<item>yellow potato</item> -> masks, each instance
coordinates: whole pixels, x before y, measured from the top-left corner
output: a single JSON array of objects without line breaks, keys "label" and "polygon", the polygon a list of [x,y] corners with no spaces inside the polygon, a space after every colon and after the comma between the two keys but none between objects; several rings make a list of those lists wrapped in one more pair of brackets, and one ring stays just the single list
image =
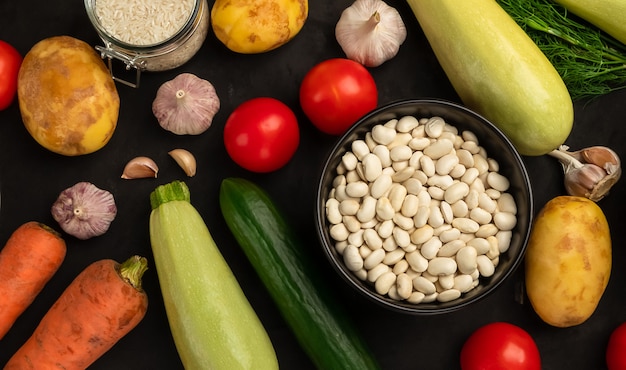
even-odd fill
[{"label": "yellow potato", "polygon": [[262,53],[282,46],[296,36],[302,28],[308,16],[308,0],[216,0],[211,11],[211,24],[217,38],[229,49],[236,52],[246,54]]},{"label": "yellow potato", "polygon": [[93,48],[84,42],[69,36],[55,36],[39,41],[25,56],[18,77],[18,98],[21,115],[26,128],[33,138],[46,149],[62,155],[73,156],[91,153],[102,148],[110,139],[117,125],[120,101],[114,81],[103,61]]},{"label": "yellow potato", "polygon": [[527,294],[534,310],[543,321],[555,327],[570,327],[583,323],[593,314],[604,292],[609,280],[612,264],[612,248],[609,227],[605,215],[596,203],[586,198],[570,196],[558,196],[547,203],[540,212],[534,222],[525,258],[525,274]]}]

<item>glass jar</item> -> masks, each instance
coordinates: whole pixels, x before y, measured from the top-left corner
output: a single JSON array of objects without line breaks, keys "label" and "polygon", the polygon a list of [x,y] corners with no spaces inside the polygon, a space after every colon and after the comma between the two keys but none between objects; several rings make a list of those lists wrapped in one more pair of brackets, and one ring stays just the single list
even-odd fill
[{"label": "glass jar", "polygon": [[[83,0],[89,19],[100,37],[104,41],[104,46],[99,45],[95,47],[101,54],[102,58],[108,59],[108,65],[114,80],[133,87],[138,87],[142,71],[163,71],[173,69],[185,63],[195,55],[205,41],[209,26],[210,11],[206,0],[193,0],[193,6],[189,16],[181,27],[171,36],[164,39],[149,43],[135,43],[124,41],[111,30],[106,28],[106,22],[102,22],[102,13],[98,13],[98,0]],[[136,69],[136,79],[134,83],[114,76],[112,60],[121,60],[125,65],[126,70]],[[149,27],[158,27],[149,19],[145,17],[141,30],[135,32],[141,34],[153,34]],[[153,0],[145,0],[148,4]]]}]

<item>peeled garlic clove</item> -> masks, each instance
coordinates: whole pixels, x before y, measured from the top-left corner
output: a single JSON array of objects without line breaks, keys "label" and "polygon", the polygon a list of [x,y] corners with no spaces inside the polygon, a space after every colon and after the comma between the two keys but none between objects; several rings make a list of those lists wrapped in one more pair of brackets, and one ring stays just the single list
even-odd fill
[{"label": "peeled garlic clove", "polygon": [[89,182],[80,182],[61,192],[51,208],[51,212],[53,217],[65,232],[79,239],[85,240],[105,233],[116,216],[117,210],[113,195],[109,192],[99,188]]},{"label": "peeled garlic clove", "polygon": [[178,135],[199,135],[209,128],[215,115],[219,111],[220,101],[214,87],[209,81],[202,79],[191,73],[182,73],[173,79],[162,84],[159,88],[152,105],[152,111],[160,125],[165,129]]},{"label": "peeled garlic clove", "polygon": [[157,165],[151,158],[143,156],[132,158],[126,165],[120,178],[125,179],[154,178],[156,178],[159,170]]},{"label": "peeled garlic clove", "polygon": [[174,149],[167,153],[176,161],[176,162],[183,170],[187,176],[191,177],[195,176],[196,172],[196,160],[192,153],[184,149]]}]

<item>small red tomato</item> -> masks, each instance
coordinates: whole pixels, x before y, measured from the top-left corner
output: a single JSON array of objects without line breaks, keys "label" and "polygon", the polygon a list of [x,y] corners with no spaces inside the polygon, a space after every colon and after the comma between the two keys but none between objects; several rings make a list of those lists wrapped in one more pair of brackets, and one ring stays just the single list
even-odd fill
[{"label": "small red tomato", "polygon": [[249,171],[263,173],[274,171],[284,166],[293,156],[299,144],[299,128],[296,116],[290,108],[279,100],[268,97],[259,97],[248,100],[240,105],[231,113],[226,122],[224,130],[224,141],[227,152],[233,161]]},{"label": "small red tomato", "polygon": [[300,104],[304,113],[316,128],[325,133],[333,135],[340,135],[346,132],[356,121],[376,107],[378,102],[378,93],[374,78],[364,66],[352,60],[341,58],[334,58],[322,62],[314,66],[305,76],[301,84],[299,94]]},{"label": "small red tomato", "polygon": [[13,101],[17,90],[17,82],[19,69],[22,61],[22,57],[16,49],[11,45],[4,41],[0,40],[0,111],[9,107]]},{"label": "small red tomato", "polygon": [[626,370],[626,323],[622,323],[614,329],[610,336],[606,351],[606,361],[608,370]]},{"label": "small red tomato", "polygon": [[518,370],[541,370],[540,354],[535,342],[528,332],[513,324],[502,322],[495,322],[480,327],[467,339],[462,348],[460,358],[461,370],[482,370],[495,369]]}]

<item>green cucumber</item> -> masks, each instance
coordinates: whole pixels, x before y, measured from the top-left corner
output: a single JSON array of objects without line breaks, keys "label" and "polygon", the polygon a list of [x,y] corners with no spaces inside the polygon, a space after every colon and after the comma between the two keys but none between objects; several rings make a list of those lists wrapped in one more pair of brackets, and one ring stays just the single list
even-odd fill
[{"label": "green cucumber", "polygon": [[626,1],[620,0],[555,0],[555,2],[561,5],[574,14],[594,25],[624,44],[626,44]]},{"label": "green cucumber", "polygon": [[222,181],[219,198],[222,213],[230,230],[248,258],[302,347],[317,368],[321,369],[366,370],[379,368],[377,363],[343,308],[331,294],[331,288],[327,286],[307,259],[307,254],[266,192],[254,183],[240,178],[227,178]]},{"label": "green cucumber", "polygon": [[169,324],[176,347],[185,369],[244,370],[278,369],[278,361],[270,339],[262,324],[244,294],[234,275],[221,254],[201,216],[191,204],[189,190],[184,182],[177,181],[157,187],[150,195],[151,211],[149,223],[150,240]]},{"label": "green cucumber", "polygon": [[566,86],[558,72],[538,47],[517,23],[493,0],[407,0],[441,66],[458,95],[466,106],[482,115],[503,131],[522,155],[536,156],[546,154],[564,143],[573,128],[573,103]]}]

